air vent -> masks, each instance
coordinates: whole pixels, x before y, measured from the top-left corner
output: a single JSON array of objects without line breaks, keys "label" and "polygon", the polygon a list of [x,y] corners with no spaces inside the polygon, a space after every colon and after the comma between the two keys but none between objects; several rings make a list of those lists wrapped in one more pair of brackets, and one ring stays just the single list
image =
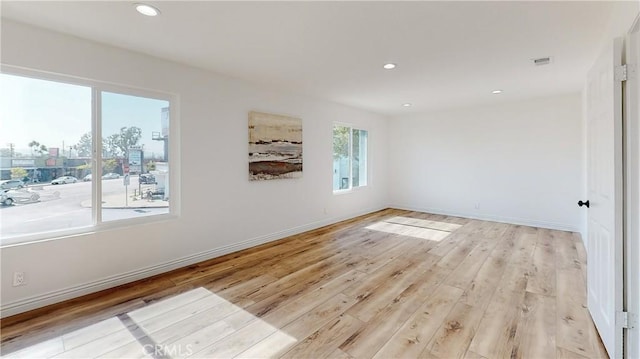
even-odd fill
[{"label": "air vent", "polygon": [[543,65],[547,65],[551,63],[551,57],[542,57],[544,58],[539,58],[533,59],[533,61],[534,65],[539,66]]}]

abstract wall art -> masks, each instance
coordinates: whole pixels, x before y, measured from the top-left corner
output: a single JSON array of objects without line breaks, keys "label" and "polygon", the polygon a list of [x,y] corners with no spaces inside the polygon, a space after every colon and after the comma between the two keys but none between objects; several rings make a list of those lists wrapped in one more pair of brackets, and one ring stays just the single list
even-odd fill
[{"label": "abstract wall art", "polygon": [[286,178],[302,178],[302,120],[297,118],[251,111],[249,115],[249,179],[253,181]]}]

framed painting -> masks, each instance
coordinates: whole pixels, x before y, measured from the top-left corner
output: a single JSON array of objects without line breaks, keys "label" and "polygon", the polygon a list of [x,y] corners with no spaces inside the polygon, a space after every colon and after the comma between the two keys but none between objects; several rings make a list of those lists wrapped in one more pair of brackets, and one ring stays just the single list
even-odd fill
[{"label": "framed painting", "polygon": [[302,120],[297,118],[251,111],[249,115],[249,179],[253,181],[286,178],[302,178]]}]

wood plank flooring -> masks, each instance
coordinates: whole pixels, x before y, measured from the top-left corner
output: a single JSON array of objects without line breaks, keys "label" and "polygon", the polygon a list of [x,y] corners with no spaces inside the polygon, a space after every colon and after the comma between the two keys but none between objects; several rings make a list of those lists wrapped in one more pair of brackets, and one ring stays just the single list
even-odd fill
[{"label": "wood plank flooring", "polygon": [[1,355],[8,358],[258,358],[265,357],[288,358],[601,358],[607,357],[586,307],[585,254],[579,235],[573,233],[407,211],[389,209],[190,266],[144,280],[3,319],[1,323]]}]

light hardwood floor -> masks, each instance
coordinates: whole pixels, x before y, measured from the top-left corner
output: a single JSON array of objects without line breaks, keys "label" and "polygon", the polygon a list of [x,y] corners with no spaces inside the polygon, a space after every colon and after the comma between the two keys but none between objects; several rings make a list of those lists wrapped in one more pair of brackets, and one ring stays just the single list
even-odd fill
[{"label": "light hardwood floor", "polygon": [[9,357],[48,357],[175,358],[179,357],[230,358],[282,357],[287,358],[597,358],[607,357],[586,307],[585,274],[585,253],[579,236],[575,233],[389,209],[211,260],[148,279],[1,320],[2,355]]}]

